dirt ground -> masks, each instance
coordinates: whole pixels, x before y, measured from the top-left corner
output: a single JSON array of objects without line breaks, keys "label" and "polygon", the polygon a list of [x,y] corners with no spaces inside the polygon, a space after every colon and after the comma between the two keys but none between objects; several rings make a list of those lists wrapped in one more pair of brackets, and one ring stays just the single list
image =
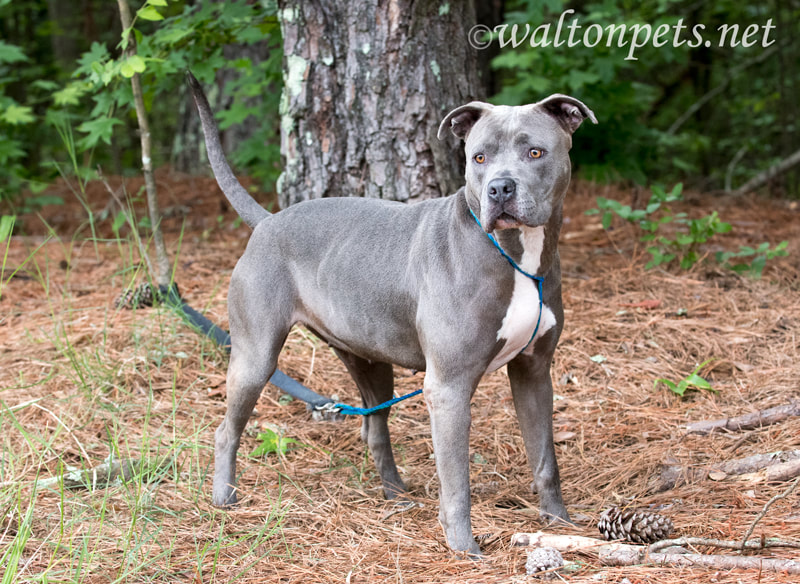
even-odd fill
[{"label": "dirt ground", "polygon": [[[554,425],[564,498],[577,526],[546,526],[540,519],[504,369],[485,377],[472,402],[471,471],[473,528],[486,555],[479,562],[450,554],[437,519],[437,484],[427,411],[421,398],[394,407],[390,423],[399,468],[417,505],[403,512],[382,498],[379,479],[359,437],[360,419],[317,423],[298,401],[287,402],[273,385],[266,387],[238,454],[242,505],[226,513],[210,507],[210,475],[214,429],[224,414],[226,356],[163,309],[116,310],[112,302],[141,272],[136,247],[114,240],[110,217],[89,224],[84,204],[98,212],[109,207],[109,193],[100,183],[90,183],[84,203],[62,183],[56,188],[66,203],[23,218],[24,234],[13,236],[3,277],[22,267],[0,290],[0,411],[4,411],[0,487],[27,496],[34,479],[56,475],[63,464],[84,468],[99,464],[109,453],[109,436],[114,436],[123,456],[142,457],[174,452],[175,471],[149,487],[155,510],[136,524],[124,485],[95,490],[38,491],[34,501],[32,530],[22,553],[20,582],[60,565],[62,549],[94,530],[105,564],[86,567],[77,581],[308,582],[525,582],[525,549],[511,546],[513,533],[538,531],[598,537],[597,517],[611,505],[642,507],[672,518],[678,535],[740,540],[771,498],[788,490],[790,481],[767,483],[762,473],[743,477],[714,473],[658,491],[664,465],[702,468],[752,455],[800,448],[800,416],[754,430],[687,435],[687,423],[741,415],[799,399],[800,359],[800,210],[795,203],[755,198],[737,199],[689,194],[683,209],[694,215],[717,210],[734,228],[707,250],[789,240],[789,256],[769,263],[761,280],[750,280],[705,262],[688,271],[643,270],[648,255],[631,227],[618,224],[608,233],[586,211],[598,195],[629,202],[637,195],[631,190],[581,183],[571,186],[560,243],[566,323],[552,369],[556,395]],[[226,328],[226,290],[231,271],[248,240],[249,228],[239,225],[212,180],[161,171],[158,176],[167,238],[182,296],[193,306]],[[757,571],[657,566],[607,567],[591,554],[566,553],[573,566],[560,577],[573,582],[797,582],[800,576]],[[356,387],[328,347],[304,331],[295,330],[281,355],[280,368],[316,391],[359,406]],[[800,541],[800,489],[773,504],[757,523],[752,536]],[[660,377],[678,381],[707,359],[714,359],[701,372],[717,392],[691,391],[683,399],[653,382]],[[301,444],[282,456],[250,457],[259,429],[274,428]],[[108,503],[108,519],[96,524],[74,522],[53,546],[65,507],[91,507],[102,499]],[[0,558],[10,546],[22,520],[9,497],[0,498]],[[421,388],[424,374],[395,368],[397,393]],[[121,541],[135,533],[155,526],[158,537],[131,550]],[[799,549],[772,548],[747,555],[800,560]],[[129,552],[140,558],[135,578],[122,570]],[[210,556],[203,551],[224,535],[227,543]],[[127,193],[136,196],[141,181],[127,179]],[[254,544],[246,534],[274,530]],[[739,554],[700,546],[702,553]],[[170,554],[159,551],[159,542],[169,542]]]}]

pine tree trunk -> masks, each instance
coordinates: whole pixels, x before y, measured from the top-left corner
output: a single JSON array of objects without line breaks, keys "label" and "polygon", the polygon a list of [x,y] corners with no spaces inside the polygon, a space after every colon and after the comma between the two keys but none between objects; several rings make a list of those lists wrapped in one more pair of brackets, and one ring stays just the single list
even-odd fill
[{"label": "pine tree trunk", "polygon": [[470,0],[351,0],[345,1],[310,0],[299,3],[279,0],[279,12],[284,44],[284,86],[281,104],[281,147],[284,171],[277,184],[281,208],[303,200],[337,196],[367,196],[402,201],[414,201],[451,194],[463,183],[463,154],[453,138],[441,142],[435,137],[440,122],[450,110],[480,96],[476,53],[468,44],[467,33],[476,20]]}]

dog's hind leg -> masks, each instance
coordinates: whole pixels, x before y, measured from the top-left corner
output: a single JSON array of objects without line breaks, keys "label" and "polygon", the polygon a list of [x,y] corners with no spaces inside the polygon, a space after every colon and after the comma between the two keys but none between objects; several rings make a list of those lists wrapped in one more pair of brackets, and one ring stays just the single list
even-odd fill
[{"label": "dog's hind leg", "polygon": [[227,412],[215,435],[215,471],[213,483],[212,502],[218,506],[234,505],[237,500],[235,485],[236,475],[236,458],[241,436],[264,387],[276,368],[278,356],[291,327],[289,316],[271,311],[256,295],[254,286],[241,285],[235,270],[229,294],[229,309],[232,346],[227,375]]},{"label": "dog's hind leg", "polygon": [[[392,451],[388,423],[390,407],[363,417],[361,433],[362,440],[368,444],[383,484],[384,493],[387,499],[392,499],[406,491],[405,486],[398,472]],[[343,350],[335,349],[336,353],[345,365],[358,386],[364,407],[373,407],[391,399],[393,395],[393,370],[390,363],[371,362]]]},{"label": "dog's hind leg", "polygon": [[235,485],[236,465],[236,457],[242,432],[245,428],[263,388],[276,368],[277,359],[283,340],[279,343],[275,343],[275,350],[271,355],[255,354],[248,350],[232,350],[230,363],[227,376],[227,409],[225,417],[215,433],[215,469],[212,500],[214,505],[227,506],[235,504],[237,500]]}]

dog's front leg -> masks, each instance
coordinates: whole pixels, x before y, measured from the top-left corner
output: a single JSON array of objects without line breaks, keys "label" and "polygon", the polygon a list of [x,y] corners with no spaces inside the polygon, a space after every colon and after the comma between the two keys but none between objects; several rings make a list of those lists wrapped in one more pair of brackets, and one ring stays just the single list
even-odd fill
[{"label": "dog's front leg", "polygon": [[470,400],[478,380],[441,382],[429,368],[424,385],[424,394],[430,415],[433,444],[437,472],[439,480],[439,492],[440,506],[439,519],[443,527],[448,544],[454,550],[479,555],[481,550],[473,538],[470,517],[471,507],[469,477],[469,433],[471,420]]},{"label": "dog's front leg", "polygon": [[[508,373],[516,411],[534,480],[533,486],[540,496],[540,513],[544,518],[570,520],[562,498],[559,473],[554,449],[552,429],[553,391],[550,373],[550,367],[555,342],[551,342],[552,348],[530,356],[521,354],[508,363]],[[538,341],[545,345],[549,339],[545,337]]]}]

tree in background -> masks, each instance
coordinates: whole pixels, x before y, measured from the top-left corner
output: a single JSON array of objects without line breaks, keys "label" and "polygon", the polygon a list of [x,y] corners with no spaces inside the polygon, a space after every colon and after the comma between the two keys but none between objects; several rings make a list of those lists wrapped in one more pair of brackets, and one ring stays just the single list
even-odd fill
[{"label": "tree in background", "polygon": [[285,166],[277,187],[281,207],[306,199],[335,196],[363,196],[405,201],[435,197],[453,193],[463,181],[463,161],[453,143],[440,143],[435,136],[440,122],[449,110],[480,96],[476,54],[467,41],[467,32],[475,21],[472,2],[427,0],[386,2],[359,0],[344,2],[316,0],[302,3],[282,1],[279,8],[284,50],[284,89],[281,102],[281,144]]}]

